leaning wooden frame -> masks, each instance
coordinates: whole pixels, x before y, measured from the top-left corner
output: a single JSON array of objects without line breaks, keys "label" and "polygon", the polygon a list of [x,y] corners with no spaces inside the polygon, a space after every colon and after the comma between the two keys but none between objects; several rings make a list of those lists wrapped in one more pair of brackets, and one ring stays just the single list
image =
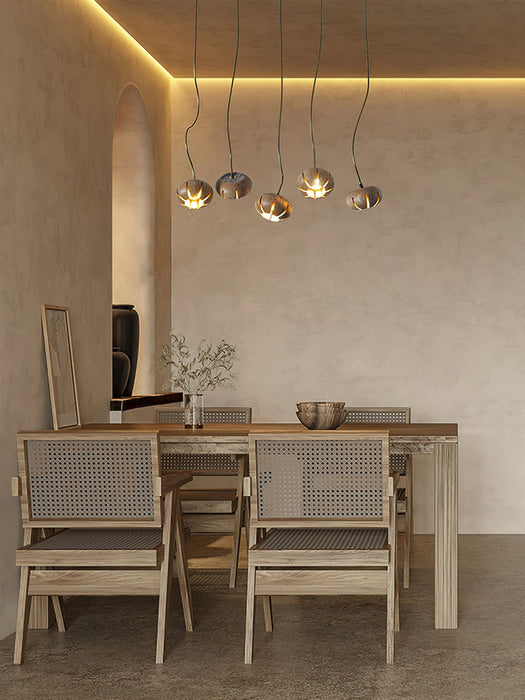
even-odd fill
[{"label": "leaning wooden frame", "polygon": [[41,305],[44,342],[51,404],[54,429],[80,426],[79,404],[74,364],[68,307]]}]

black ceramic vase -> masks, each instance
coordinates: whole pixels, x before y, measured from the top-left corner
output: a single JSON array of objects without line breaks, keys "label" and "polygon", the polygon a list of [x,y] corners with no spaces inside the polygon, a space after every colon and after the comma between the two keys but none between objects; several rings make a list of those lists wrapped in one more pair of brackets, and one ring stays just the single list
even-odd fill
[{"label": "black ceramic vase", "polygon": [[121,398],[129,377],[130,369],[131,365],[130,360],[126,353],[123,352],[120,347],[113,347],[112,358],[112,398]]},{"label": "black ceramic vase", "polygon": [[132,395],[133,388],[137,364],[139,341],[139,317],[133,305],[119,304],[112,306],[113,340],[113,346],[118,347],[127,355],[130,361],[130,370],[128,379],[122,393],[122,397],[128,397]]}]

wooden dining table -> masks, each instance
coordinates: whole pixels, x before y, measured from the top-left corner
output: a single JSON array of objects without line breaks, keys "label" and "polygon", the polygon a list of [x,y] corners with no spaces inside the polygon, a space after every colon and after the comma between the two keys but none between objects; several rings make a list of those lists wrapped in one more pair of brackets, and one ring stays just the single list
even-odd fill
[{"label": "wooden dining table", "polygon": [[[343,424],[337,431],[344,432],[388,431],[390,438],[390,452],[398,454],[421,453],[434,455],[434,512],[435,556],[434,623],[436,629],[455,629],[458,625],[458,562],[457,558],[458,446],[458,424],[415,423]],[[159,429],[161,452],[182,454],[193,453],[209,454],[217,453],[235,455],[238,459],[239,469],[246,470],[249,434],[254,432],[275,434],[309,432],[300,423],[213,424],[202,429],[188,429],[167,424],[89,424],[72,430],[81,432],[90,431],[112,431],[120,429],[127,431],[148,432]]]}]

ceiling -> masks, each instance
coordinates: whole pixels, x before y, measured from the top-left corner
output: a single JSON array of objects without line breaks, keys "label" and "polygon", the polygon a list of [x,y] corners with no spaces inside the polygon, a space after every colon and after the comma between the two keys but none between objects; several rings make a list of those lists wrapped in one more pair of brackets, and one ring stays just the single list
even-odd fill
[{"label": "ceiling", "polygon": [[[372,77],[525,77],[525,0],[368,0],[370,55]],[[99,4],[175,77],[192,77],[194,0],[97,0]],[[319,77],[362,77],[365,73],[363,0],[324,0],[324,36]],[[237,77],[278,77],[280,68],[279,55],[279,0],[240,0],[240,45]],[[235,45],[235,0],[199,0],[197,73],[199,77],[231,77]],[[320,0],[283,0],[284,28],[284,77],[312,77],[317,56]]]}]

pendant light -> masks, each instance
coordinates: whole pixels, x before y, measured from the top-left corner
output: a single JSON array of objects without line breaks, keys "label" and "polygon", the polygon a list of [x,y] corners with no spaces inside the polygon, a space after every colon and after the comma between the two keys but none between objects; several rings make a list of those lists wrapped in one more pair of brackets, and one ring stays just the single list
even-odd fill
[{"label": "pendant light", "polygon": [[359,188],[352,191],[346,196],[346,204],[350,207],[360,210],[365,210],[376,206],[382,201],[382,192],[377,186],[370,186],[364,187],[357,167],[355,155],[355,142],[357,130],[368,98],[370,86],[370,71],[368,41],[367,0],[364,0],[365,30],[366,63],[367,67],[367,87],[365,97],[355,125],[352,141],[352,159],[359,183]]},{"label": "pendant light", "polygon": [[303,192],[306,197],[314,199],[323,198],[332,192],[334,188],[334,179],[330,172],[324,169],[317,168],[316,157],[316,151],[313,126],[313,108],[316,85],[319,69],[322,45],[323,31],[323,0],[320,0],[320,22],[319,45],[316,68],[311,95],[309,120],[311,143],[312,143],[313,167],[302,172],[298,177],[296,183],[298,189]]},{"label": "pendant light", "polygon": [[226,116],[227,134],[229,153],[230,171],[219,178],[216,183],[216,191],[223,199],[238,199],[243,197],[251,191],[252,183],[251,179],[246,175],[242,173],[233,171],[233,162],[230,129],[230,113],[232,96],[235,79],[239,49],[239,6],[240,0],[236,0],[236,46],[235,55]]},{"label": "pendant light", "polygon": [[260,215],[267,220],[273,222],[281,221],[288,218],[291,214],[292,208],[290,202],[280,194],[284,181],[284,174],[280,147],[283,101],[283,15],[282,0],[279,0],[280,51],[280,101],[277,148],[279,165],[281,174],[281,181],[277,193],[266,193],[260,196],[255,204],[255,208]]},{"label": "pendant light", "polygon": [[180,202],[180,204],[192,210],[198,210],[206,206],[210,203],[213,196],[213,191],[211,186],[207,182],[195,178],[195,169],[189,152],[188,143],[188,133],[194,127],[198,120],[200,111],[200,97],[197,80],[196,71],[197,39],[198,11],[198,0],[195,0],[194,39],[193,70],[193,77],[197,101],[197,110],[193,123],[186,129],[185,136],[185,149],[192,172],[192,179],[186,181],[178,187],[177,192]]}]

